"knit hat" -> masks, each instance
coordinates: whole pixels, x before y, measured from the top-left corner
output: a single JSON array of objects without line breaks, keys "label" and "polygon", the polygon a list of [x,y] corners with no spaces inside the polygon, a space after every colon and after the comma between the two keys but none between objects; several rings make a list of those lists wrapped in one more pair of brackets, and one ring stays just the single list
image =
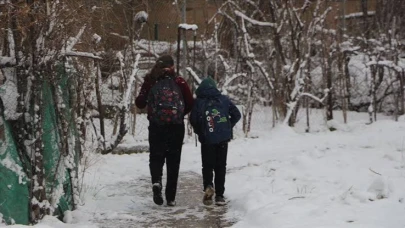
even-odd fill
[{"label": "knit hat", "polygon": [[209,88],[214,87],[212,88],[217,88],[216,82],[210,77],[205,78],[202,82],[201,82],[199,87]]},{"label": "knit hat", "polygon": [[206,78],[202,80],[202,81],[196,90],[196,95],[199,96],[203,94],[208,91],[214,91],[212,90],[218,91],[217,88],[216,82],[210,77],[206,77]]},{"label": "knit hat", "polygon": [[174,65],[174,61],[172,57],[169,55],[164,55],[160,57],[159,57],[156,62],[157,65],[161,68],[166,68],[170,67]]}]

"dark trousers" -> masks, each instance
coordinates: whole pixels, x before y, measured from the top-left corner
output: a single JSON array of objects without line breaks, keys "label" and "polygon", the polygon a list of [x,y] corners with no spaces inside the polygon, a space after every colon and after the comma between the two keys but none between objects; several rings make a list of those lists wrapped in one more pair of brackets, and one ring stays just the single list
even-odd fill
[{"label": "dark trousers", "polygon": [[167,202],[175,200],[180,163],[182,146],[184,137],[185,129],[183,124],[161,125],[150,124],[149,129],[149,135],[150,157],[149,164],[152,182],[153,183],[162,183],[163,167],[166,160],[167,178],[165,194]]},{"label": "dark trousers", "polygon": [[[214,186],[215,190],[217,196],[223,196],[225,190],[225,186],[226,164],[227,158],[228,142],[224,142],[222,143],[209,145],[205,144],[201,144],[202,166],[203,183],[204,189],[209,185]],[[213,173],[215,173],[215,186],[213,183]]]}]

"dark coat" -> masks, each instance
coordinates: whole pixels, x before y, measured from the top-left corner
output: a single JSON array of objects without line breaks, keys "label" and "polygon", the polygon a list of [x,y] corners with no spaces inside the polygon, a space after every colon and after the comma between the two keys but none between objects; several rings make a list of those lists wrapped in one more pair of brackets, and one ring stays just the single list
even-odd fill
[{"label": "dark coat", "polygon": [[[201,112],[202,106],[204,99],[216,98],[220,100],[224,105],[228,107],[228,111],[230,118],[231,127],[233,128],[240,119],[241,117],[241,113],[232,101],[226,96],[221,94],[219,90],[216,87],[215,82],[209,78],[202,81],[202,82],[196,91],[197,98],[195,99],[192,111],[190,117],[190,122],[193,127],[194,131],[198,136],[201,143],[205,142],[205,141],[201,127],[199,124],[199,119],[201,115],[199,112]],[[231,135],[229,135],[229,139],[233,138],[231,133]]]}]

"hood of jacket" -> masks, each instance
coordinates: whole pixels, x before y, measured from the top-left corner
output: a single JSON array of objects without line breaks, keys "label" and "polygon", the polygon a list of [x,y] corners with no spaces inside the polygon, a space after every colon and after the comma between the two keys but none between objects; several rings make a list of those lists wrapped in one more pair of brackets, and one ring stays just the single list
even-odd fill
[{"label": "hood of jacket", "polygon": [[211,97],[213,97],[221,95],[220,91],[218,90],[215,82],[211,77],[207,77],[202,81],[196,91],[196,94],[198,98]]}]

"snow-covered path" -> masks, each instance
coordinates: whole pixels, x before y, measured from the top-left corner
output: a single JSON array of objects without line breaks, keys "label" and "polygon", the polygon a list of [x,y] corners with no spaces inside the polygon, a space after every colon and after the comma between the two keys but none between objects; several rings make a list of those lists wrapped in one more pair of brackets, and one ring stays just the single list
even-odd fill
[{"label": "snow-covered path", "polygon": [[[224,218],[227,207],[205,206],[201,203],[202,193],[200,184],[201,180],[201,175],[189,172],[180,174],[179,190],[177,196],[177,207],[158,206],[153,204],[151,200],[151,192],[149,178],[142,178],[134,183],[128,182],[120,183],[116,183],[106,186],[106,190],[111,192],[108,199],[102,199],[98,200],[97,204],[103,204],[103,201],[113,200],[112,201],[123,199],[127,197],[134,198],[126,203],[122,203],[117,207],[115,213],[108,210],[104,211],[99,211],[93,222],[102,227],[108,228],[113,227],[117,228],[144,227],[227,227],[232,226],[233,222]],[[136,202],[133,199],[137,197],[143,197],[144,200]]]},{"label": "snow-covered path", "polygon": [[[148,154],[137,154],[133,155],[110,155],[104,156],[89,170],[92,175],[87,176],[89,185],[85,184],[88,188],[86,204],[81,210],[81,215],[75,212],[75,216],[91,218],[91,222],[105,228],[114,227],[214,227],[228,227],[235,223],[234,219],[225,217],[227,207],[209,206],[203,206],[202,201],[203,192],[201,184],[202,182],[201,175],[190,171],[182,171],[179,178],[178,191],[176,199],[177,203],[176,207],[159,206],[155,205],[152,200],[151,186],[147,168],[148,166]],[[165,183],[165,177],[162,182]]]},{"label": "snow-covered path", "polygon": [[[202,209],[201,198],[201,162],[199,149],[191,140],[184,145],[182,155],[178,202],[175,208],[154,205],[151,198],[149,179],[148,154],[118,155],[95,156],[86,174],[84,182],[84,205],[72,214],[71,225],[88,224],[95,223],[101,227],[191,227],[190,223],[183,225],[179,221],[210,219],[224,221],[220,226],[245,227],[310,228],[405,228],[405,135],[405,121],[380,120],[370,125],[365,124],[367,119],[362,117],[359,121],[353,121],[347,125],[334,125],[339,130],[332,132],[326,131],[319,127],[317,132],[306,134],[298,127],[294,129],[280,126],[270,130],[254,132],[255,138],[238,138],[230,143],[228,155],[228,170],[225,195],[230,201],[226,211],[216,211],[215,207]],[[199,227],[211,227],[198,222]],[[188,199],[187,194],[195,195]]]}]

